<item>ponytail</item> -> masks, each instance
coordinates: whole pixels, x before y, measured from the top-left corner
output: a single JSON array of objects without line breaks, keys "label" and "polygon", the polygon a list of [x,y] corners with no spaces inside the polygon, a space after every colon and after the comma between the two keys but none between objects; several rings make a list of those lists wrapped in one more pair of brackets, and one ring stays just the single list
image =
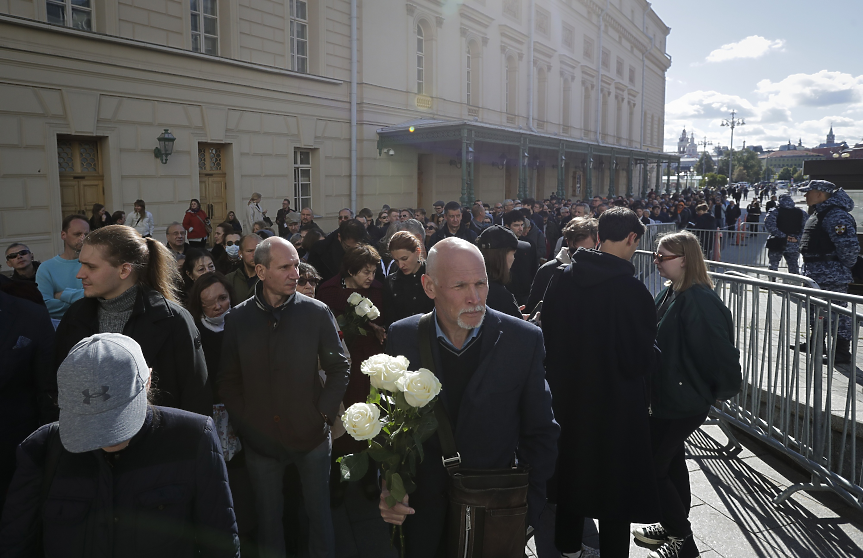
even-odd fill
[{"label": "ponytail", "polygon": [[135,229],[122,225],[110,225],[93,231],[85,239],[84,244],[100,247],[104,258],[114,267],[127,263],[131,265],[137,276],[138,283],[156,291],[170,301],[178,302],[177,286],[180,278],[175,259],[167,247],[151,237],[143,238]]}]

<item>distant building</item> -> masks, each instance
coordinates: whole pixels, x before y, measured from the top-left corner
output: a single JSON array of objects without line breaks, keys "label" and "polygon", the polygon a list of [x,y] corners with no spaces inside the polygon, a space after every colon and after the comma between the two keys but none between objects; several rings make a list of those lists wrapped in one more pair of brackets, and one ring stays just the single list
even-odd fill
[{"label": "distant building", "polygon": [[820,160],[825,158],[824,155],[812,151],[799,149],[795,146],[791,145],[791,149],[783,149],[760,156],[759,158],[764,166],[770,168],[773,173],[777,173],[784,168],[797,168],[798,170],[803,168],[803,162],[809,160]]},{"label": "distant building", "polygon": [[837,143],[835,140],[835,135],[833,131],[832,124],[830,130],[827,135],[826,142],[818,145],[817,148],[847,148],[848,146],[847,142],[841,142]]},{"label": "distant building", "polygon": [[695,141],[694,134],[692,132],[688,138],[687,135],[687,130],[684,128],[679,139],[677,153],[683,157],[690,158],[698,158],[698,147]]}]

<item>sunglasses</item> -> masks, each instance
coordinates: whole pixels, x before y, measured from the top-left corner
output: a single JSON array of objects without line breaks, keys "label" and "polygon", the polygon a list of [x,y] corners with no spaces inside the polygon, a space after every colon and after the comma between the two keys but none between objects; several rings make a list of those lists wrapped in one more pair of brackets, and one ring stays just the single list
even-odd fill
[{"label": "sunglasses", "polygon": [[313,287],[317,287],[319,283],[319,279],[309,278],[300,278],[297,282],[298,286],[306,286],[304,285],[309,284]]},{"label": "sunglasses", "polygon": [[684,256],[681,255],[663,255],[657,252],[653,253],[654,260],[660,263],[667,261],[676,259]]},{"label": "sunglasses", "polygon": [[25,256],[31,254],[31,250],[24,249],[17,252],[10,253],[6,255],[6,260],[8,261],[16,258],[19,256]]},{"label": "sunglasses", "polygon": [[338,219],[340,221],[345,221],[350,220],[350,216],[339,216]]},{"label": "sunglasses", "polygon": [[235,241],[237,242],[231,241],[226,241],[225,245],[227,246],[240,245],[240,241]]},{"label": "sunglasses", "polygon": [[429,226],[430,227],[426,227],[426,230],[430,231],[434,231],[436,230],[435,227]]}]

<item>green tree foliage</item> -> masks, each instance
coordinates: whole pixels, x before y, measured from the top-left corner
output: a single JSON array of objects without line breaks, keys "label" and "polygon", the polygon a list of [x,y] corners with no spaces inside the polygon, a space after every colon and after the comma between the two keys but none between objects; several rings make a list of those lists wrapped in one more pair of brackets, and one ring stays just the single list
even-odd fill
[{"label": "green tree foliage", "polygon": [[804,180],[804,176],[801,170],[798,170],[793,176],[794,183],[795,182],[801,182]]},{"label": "green tree foliage", "polygon": [[713,173],[715,170],[715,163],[712,157],[709,154],[705,153],[701,155],[701,156],[698,162],[696,163],[695,168],[697,175],[703,176],[708,173]]},{"label": "green tree foliage", "polygon": [[793,176],[792,169],[787,167],[783,167],[780,171],[777,176],[777,180],[791,180]]},{"label": "green tree foliage", "polygon": [[735,167],[733,177],[734,182],[747,182],[748,174],[745,168],[741,166]]},{"label": "green tree foliage", "polygon": [[[734,151],[733,156],[733,166],[735,170],[741,167],[745,170],[745,177],[740,180],[736,180],[736,174],[734,174],[736,181],[744,181],[752,183],[759,181],[762,175],[762,165],[756,152],[748,150]],[[727,176],[729,159],[727,153],[719,160],[717,167],[717,173],[722,174]]]},{"label": "green tree foliage", "polygon": [[708,173],[702,178],[701,183],[701,187],[705,186],[711,188],[715,188],[723,186],[727,184],[727,176],[721,174],[713,173]]}]

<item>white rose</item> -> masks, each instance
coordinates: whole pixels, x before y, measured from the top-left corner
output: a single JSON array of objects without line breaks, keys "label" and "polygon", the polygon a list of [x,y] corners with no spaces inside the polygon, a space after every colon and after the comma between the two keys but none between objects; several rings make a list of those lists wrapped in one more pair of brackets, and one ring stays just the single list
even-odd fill
[{"label": "white rose", "polygon": [[442,386],[436,376],[428,369],[420,368],[417,372],[407,371],[396,381],[398,389],[403,392],[406,400],[408,404],[414,407],[423,407],[438,395],[441,390]]},{"label": "white rose", "polygon": [[347,433],[356,440],[360,441],[374,438],[381,431],[382,425],[379,419],[380,417],[380,410],[376,405],[372,405],[365,403],[357,403],[350,406],[341,417],[344,426]]},{"label": "white rose", "polygon": [[358,316],[362,317],[366,315],[369,311],[371,309],[363,302],[360,303],[354,307],[354,311]]},{"label": "white rose", "polygon": [[355,306],[360,303],[363,299],[363,298],[359,293],[355,292],[349,296],[347,302],[350,304]]},{"label": "white rose", "polygon": [[379,354],[371,357],[361,364],[361,371],[370,377],[370,384],[377,389],[395,392],[398,390],[396,383],[399,378],[405,373],[409,365],[409,361],[403,356],[392,357],[385,354]]},{"label": "white rose", "polygon": [[368,313],[367,314],[367,318],[368,316],[369,320],[374,320],[380,317],[380,312],[377,308],[376,306],[372,305]]}]

